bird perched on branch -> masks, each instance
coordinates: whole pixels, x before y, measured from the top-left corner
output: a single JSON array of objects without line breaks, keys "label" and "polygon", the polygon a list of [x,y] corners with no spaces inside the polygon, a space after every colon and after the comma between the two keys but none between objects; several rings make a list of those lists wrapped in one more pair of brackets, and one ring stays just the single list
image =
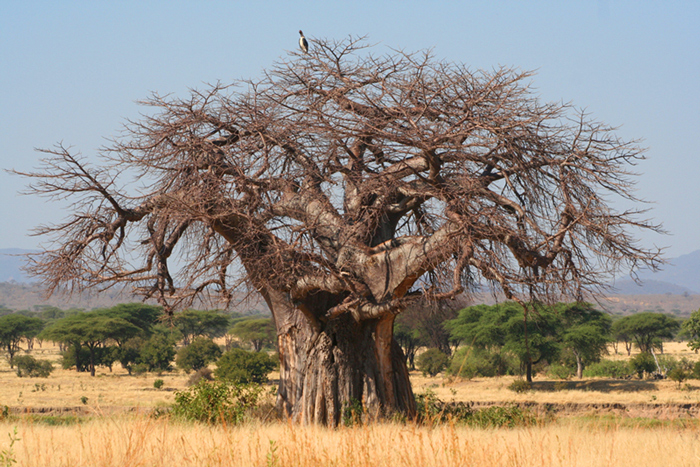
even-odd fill
[{"label": "bird perched on branch", "polygon": [[301,49],[304,53],[308,53],[309,47],[308,42],[305,37],[302,31],[300,29],[299,31],[300,36],[299,41],[299,45]]}]

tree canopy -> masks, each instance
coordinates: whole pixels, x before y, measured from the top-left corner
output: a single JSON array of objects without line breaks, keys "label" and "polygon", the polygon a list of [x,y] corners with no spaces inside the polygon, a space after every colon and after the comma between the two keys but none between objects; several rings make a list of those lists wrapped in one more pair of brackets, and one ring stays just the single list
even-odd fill
[{"label": "tree canopy", "polygon": [[461,339],[463,343],[479,349],[487,349],[498,353],[502,352],[514,355],[520,360],[521,366],[525,368],[528,382],[532,380],[532,365],[542,360],[551,361],[559,354],[560,348],[558,341],[558,317],[549,307],[537,309],[537,313],[529,313],[526,319],[525,310],[519,303],[507,302],[501,304],[472,306],[461,310],[457,318],[445,322],[445,326],[455,338]]},{"label": "tree canopy", "polygon": [[199,336],[207,337],[211,339],[222,336],[226,333],[230,320],[228,316],[215,310],[208,310],[188,309],[176,314],[173,318],[172,323],[182,334],[185,345],[188,345],[195,338]]},{"label": "tree canopy", "polygon": [[57,342],[62,342],[73,346],[76,356],[76,368],[80,369],[81,365],[80,358],[80,351],[83,346],[89,350],[89,370],[92,376],[95,376],[95,367],[98,363],[97,356],[98,349],[107,341],[111,339],[119,343],[124,342],[137,334],[141,330],[123,318],[113,317],[97,312],[85,312],[66,317],[57,321],[42,331],[43,338]]},{"label": "tree canopy", "polygon": [[270,318],[255,318],[239,320],[228,332],[234,335],[243,341],[250,343],[254,351],[258,352],[265,346],[274,343],[275,334],[274,323]]},{"label": "tree canopy", "polygon": [[636,143],[619,139],[612,128],[565,104],[542,103],[530,88],[531,73],[505,68],[485,71],[439,60],[427,53],[375,55],[363,42],[351,38],[343,41],[317,41],[308,54],[295,54],[275,65],[260,79],[196,90],[184,98],[154,95],[144,103],[152,110],[142,121],[130,122],[123,135],[103,151],[96,167],[63,146],[48,150],[43,167],[33,174],[29,192],[72,200],[72,217],[63,223],[38,229],[56,242],[34,258],[31,270],[52,291],[129,283],[145,297],[156,297],[168,312],[190,306],[197,298],[230,300],[240,283],[263,296],[275,319],[281,358],[279,402],[294,418],[338,424],[344,407],[356,400],[365,400],[373,413],[396,410],[413,413],[416,407],[401,352],[392,337],[393,318],[415,299],[443,300],[470,293],[478,282],[487,282],[510,299],[523,301],[579,298],[607,283],[609,274],[642,266],[657,267],[658,252],[644,249],[635,241],[635,229],[655,229],[635,208],[618,213],[608,201],[615,197],[636,203],[630,169],[643,155]]},{"label": "tree canopy", "polygon": [[625,336],[636,343],[642,353],[651,353],[654,348],[659,346],[662,339],[672,339],[680,328],[680,322],[671,316],[662,313],[648,312],[642,312],[626,316],[614,322],[612,326],[613,333],[618,336]]},{"label": "tree canopy", "polygon": [[38,335],[45,323],[39,318],[29,317],[20,314],[12,313],[0,317],[0,346],[7,352],[10,365],[12,369],[14,365],[14,355],[20,350],[20,343],[22,339],[30,339]]}]

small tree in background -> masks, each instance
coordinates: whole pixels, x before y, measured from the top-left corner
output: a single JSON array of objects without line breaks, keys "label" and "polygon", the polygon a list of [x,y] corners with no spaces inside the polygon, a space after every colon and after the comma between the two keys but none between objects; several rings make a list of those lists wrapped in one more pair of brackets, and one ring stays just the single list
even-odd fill
[{"label": "small tree in background", "polygon": [[188,372],[192,370],[198,370],[217,360],[222,354],[220,347],[214,343],[211,339],[201,336],[194,339],[189,345],[182,348],[177,352],[176,359],[176,363],[178,367]]},{"label": "small tree in background", "polygon": [[576,375],[580,380],[583,376],[583,372],[586,365],[600,361],[601,356],[607,353],[607,346],[611,325],[611,318],[588,303],[573,303],[569,304],[558,304],[555,309],[559,316],[563,328],[561,338],[562,345],[564,349],[571,351],[576,361]]},{"label": "small tree in background", "polygon": [[[98,350],[107,341],[111,339],[117,342],[125,342],[139,333],[140,329],[122,318],[114,318],[99,312],[85,312],[63,318],[44,330],[41,335],[45,338],[55,342],[63,342],[74,347],[76,356],[80,356],[81,347],[86,347],[89,351],[89,368],[91,375],[95,377],[95,366],[99,365]],[[80,370],[81,361],[76,360],[76,369]]]},{"label": "small tree in background", "polygon": [[688,346],[697,353],[700,348],[700,309],[691,314],[689,318],[683,323],[682,327],[682,331],[689,337]]},{"label": "small tree in background", "polygon": [[141,349],[138,362],[146,366],[148,371],[155,371],[159,372],[172,370],[172,362],[176,355],[175,345],[177,340],[170,335],[163,333],[154,333],[145,343]]},{"label": "small tree in background", "polygon": [[7,352],[10,368],[14,368],[14,356],[20,349],[20,342],[24,339],[30,339],[35,337],[42,330],[44,323],[42,319],[25,316],[20,314],[12,313],[0,317],[0,346]]},{"label": "small tree in background", "polygon": [[211,339],[225,335],[230,323],[230,317],[216,310],[202,310],[188,309],[174,315],[172,321],[173,325],[182,333],[184,346],[189,345],[195,337],[202,336],[207,337]]},{"label": "small tree in background", "polygon": [[241,340],[250,344],[254,351],[259,352],[263,347],[271,345],[275,342],[275,329],[274,324],[271,318],[260,318],[256,319],[247,319],[238,321],[228,332]]},{"label": "small tree in background", "polygon": [[397,318],[394,324],[394,338],[401,347],[406,361],[410,370],[415,370],[415,358],[417,350],[424,345],[420,330],[412,326],[410,322],[403,319],[403,314]]},{"label": "small tree in background", "polygon": [[644,312],[624,317],[614,323],[614,329],[616,333],[626,335],[631,337],[643,353],[652,353],[654,348],[660,346],[661,339],[672,339],[680,328],[680,324],[674,317],[661,313],[647,312]]},{"label": "small tree in background", "polygon": [[241,349],[233,349],[225,352],[217,362],[217,367],[214,373],[217,378],[241,384],[254,383],[260,384],[267,382],[267,376],[276,366],[276,361],[264,352],[251,352]]}]

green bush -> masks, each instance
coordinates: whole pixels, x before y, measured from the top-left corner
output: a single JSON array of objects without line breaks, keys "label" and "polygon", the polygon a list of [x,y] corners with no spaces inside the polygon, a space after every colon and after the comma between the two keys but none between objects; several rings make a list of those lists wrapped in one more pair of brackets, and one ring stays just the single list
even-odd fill
[{"label": "green bush", "polygon": [[224,381],[211,381],[201,380],[198,384],[186,390],[175,392],[175,403],[172,410],[173,415],[190,421],[195,421],[213,424],[218,423],[225,423],[236,424],[243,421],[247,411],[251,410],[256,405],[262,390],[261,385],[246,385],[234,384]]},{"label": "green bush", "polygon": [[217,367],[215,371],[215,375],[218,379],[225,380],[238,384],[255,383],[261,384],[267,382],[267,375],[275,368],[276,364],[274,359],[264,352],[252,352],[241,349],[234,349],[225,352],[217,362]]},{"label": "green bush", "polygon": [[156,379],[153,384],[153,386],[155,389],[159,389],[163,387],[164,385],[164,380],[162,379]]},{"label": "green bush", "polygon": [[138,363],[146,365],[149,371],[154,371],[159,372],[172,370],[172,362],[176,355],[175,344],[173,338],[168,335],[157,333],[150,337],[139,351]]},{"label": "green bush", "polygon": [[506,353],[494,352],[490,352],[484,349],[479,349],[467,347],[463,347],[458,350],[449,361],[448,374],[470,379],[474,377],[489,377],[516,374],[519,370],[519,363],[517,358]]},{"label": "green bush", "polygon": [[522,393],[531,390],[532,386],[528,381],[521,379],[515,379],[507,388],[517,393]]},{"label": "green bush", "polygon": [[537,417],[528,409],[513,405],[505,407],[496,406],[474,411],[470,420],[467,421],[468,425],[483,428],[513,428],[523,426],[531,426],[537,424]]},{"label": "green bush", "polygon": [[682,382],[689,378],[689,374],[687,371],[680,367],[676,367],[668,372],[667,377],[678,384],[678,389],[680,389]]},{"label": "green bush", "polygon": [[700,361],[697,361],[692,368],[690,375],[690,378],[698,380],[700,380]]},{"label": "green bush", "polygon": [[653,356],[648,353],[641,353],[630,359],[629,364],[633,372],[637,373],[640,379],[644,377],[644,372],[649,374],[653,373],[657,370],[657,366]]},{"label": "green bush", "polygon": [[629,376],[632,372],[632,370],[627,362],[625,361],[601,360],[600,362],[593,363],[586,367],[583,372],[583,377],[594,377],[623,378]]},{"label": "green bush", "polygon": [[42,360],[37,360],[33,357],[29,355],[23,355],[14,357],[14,363],[16,367],[17,376],[22,377],[28,376],[31,377],[48,377],[54,368],[50,361]]},{"label": "green bush", "polygon": [[454,402],[448,403],[440,400],[432,390],[428,389],[422,394],[416,394],[416,411],[418,420],[423,423],[440,423],[450,421],[464,421],[473,413],[470,405],[460,402]]},{"label": "green bush", "polygon": [[192,370],[198,370],[206,366],[211,362],[216,361],[222,354],[220,347],[210,339],[203,337],[198,337],[192,341],[190,345],[182,348],[177,352],[176,363],[178,367],[188,372]]},{"label": "green bush", "polygon": [[530,411],[514,405],[505,407],[496,406],[475,410],[468,404],[461,402],[444,402],[437,397],[434,392],[428,390],[424,393],[416,396],[418,420],[424,423],[462,423],[470,426],[482,428],[499,428],[503,427],[512,428],[520,426],[530,426],[537,423],[537,417]]},{"label": "green bush", "polygon": [[424,376],[428,375],[435,376],[446,368],[449,361],[449,357],[437,348],[431,348],[421,354],[417,357],[417,366],[419,370],[421,370]]},{"label": "green bush", "polygon": [[548,367],[547,375],[551,378],[564,380],[569,379],[573,375],[574,371],[570,368],[560,364],[553,364]]}]

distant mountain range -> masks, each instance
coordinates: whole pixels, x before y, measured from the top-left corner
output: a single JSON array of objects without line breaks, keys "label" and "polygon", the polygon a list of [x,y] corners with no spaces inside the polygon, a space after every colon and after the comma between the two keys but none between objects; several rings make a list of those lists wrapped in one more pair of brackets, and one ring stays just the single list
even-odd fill
[{"label": "distant mountain range", "polygon": [[700,250],[695,251],[669,260],[668,264],[664,265],[662,270],[657,272],[643,271],[639,273],[640,286],[630,279],[618,280],[613,284],[618,294],[623,295],[658,294],[700,294]]},{"label": "distant mountain range", "polygon": [[[663,295],[667,297],[665,301],[670,300],[674,296],[685,296],[700,295],[700,249],[691,253],[671,259],[659,272],[643,271],[639,273],[640,285],[629,279],[615,280],[613,296]],[[39,297],[40,291],[37,284],[29,284],[34,280],[21,270],[27,259],[23,255],[34,251],[13,248],[11,249],[0,249],[0,305],[8,301],[6,305],[18,303],[18,300],[12,299],[9,296]],[[694,301],[687,303],[681,299],[680,305],[673,305],[685,313],[689,309],[696,306]],[[108,294],[101,294],[100,300],[110,301],[124,299],[116,292],[113,297]],[[650,306],[640,302],[639,307],[644,309]],[[634,302],[639,301],[630,297],[629,301]],[[96,300],[94,297],[88,301]],[[82,300],[78,300],[83,305]]]}]

